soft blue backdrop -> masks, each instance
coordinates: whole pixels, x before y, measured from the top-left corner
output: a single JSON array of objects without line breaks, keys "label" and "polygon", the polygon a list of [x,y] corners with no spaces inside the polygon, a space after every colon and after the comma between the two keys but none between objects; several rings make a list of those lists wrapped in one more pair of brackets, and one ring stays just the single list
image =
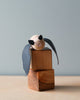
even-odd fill
[{"label": "soft blue backdrop", "polygon": [[47,37],[51,39],[54,43],[57,49],[60,61],[60,65],[58,66],[57,67],[56,57],[53,52],[53,66],[55,70],[55,74],[58,75],[80,75],[80,0],[0,0],[0,74],[3,75],[23,75],[25,74],[23,70],[22,64],[22,60],[21,55],[22,57],[22,51],[24,47],[27,43],[27,41],[32,35],[37,34],[41,34],[45,37]]}]

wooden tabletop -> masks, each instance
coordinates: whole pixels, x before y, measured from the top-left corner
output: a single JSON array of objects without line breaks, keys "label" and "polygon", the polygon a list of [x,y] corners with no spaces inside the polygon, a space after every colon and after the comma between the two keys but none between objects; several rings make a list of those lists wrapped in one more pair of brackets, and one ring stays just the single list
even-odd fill
[{"label": "wooden tabletop", "polygon": [[27,85],[27,77],[25,76],[0,76],[0,100],[80,100],[80,76],[56,76],[55,79],[55,84],[56,86],[54,90],[52,90],[40,92],[29,89]]}]

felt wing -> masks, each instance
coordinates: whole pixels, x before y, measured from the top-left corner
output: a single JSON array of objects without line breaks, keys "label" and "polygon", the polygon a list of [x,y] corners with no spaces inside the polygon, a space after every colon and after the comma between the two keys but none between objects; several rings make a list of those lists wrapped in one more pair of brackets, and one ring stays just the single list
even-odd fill
[{"label": "felt wing", "polygon": [[51,47],[55,53],[57,58],[57,62],[59,65],[59,60],[56,49],[53,43],[50,39],[46,38],[44,38],[44,41],[48,43]]},{"label": "felt wing", "polygon": [[30,51],[30,44],[27,44],[24,48],[22,54],[23,67],[23,68],[25,72],[27,76],[30,68],[30,58],[31,60]]}]

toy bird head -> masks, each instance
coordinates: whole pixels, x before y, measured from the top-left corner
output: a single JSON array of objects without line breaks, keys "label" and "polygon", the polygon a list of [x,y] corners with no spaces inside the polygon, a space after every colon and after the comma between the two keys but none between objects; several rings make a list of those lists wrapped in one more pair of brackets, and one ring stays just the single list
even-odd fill
[{"label": "toy bird head", "polygon": [[35,35],[31,37],[30,40],[28,40],[29,43],[33,49],[38,50],[42,50],[45,46],[45,42],[42,35]]}]

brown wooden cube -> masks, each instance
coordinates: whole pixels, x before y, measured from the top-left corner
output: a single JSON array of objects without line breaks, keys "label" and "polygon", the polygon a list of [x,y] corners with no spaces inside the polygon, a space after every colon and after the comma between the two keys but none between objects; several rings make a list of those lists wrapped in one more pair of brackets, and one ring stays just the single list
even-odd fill
[{"label": "brown wooden cube", "polygon": [[46,48],[43,50],[33,50],[32,48],[31,53],[31,60],[30,69],[35,70],[35,71],[38,70],[43,70],[52,69],[52,51],[51,50],[47,48],[46,50]]},{"label": "brown wooden cube", "polygon": [[52,70],[38,71],[34,71],[30,69],[28,76],[28,87],[34,90],[40,91],[52,89],[54,88],[54,72],[53,68]]}]

